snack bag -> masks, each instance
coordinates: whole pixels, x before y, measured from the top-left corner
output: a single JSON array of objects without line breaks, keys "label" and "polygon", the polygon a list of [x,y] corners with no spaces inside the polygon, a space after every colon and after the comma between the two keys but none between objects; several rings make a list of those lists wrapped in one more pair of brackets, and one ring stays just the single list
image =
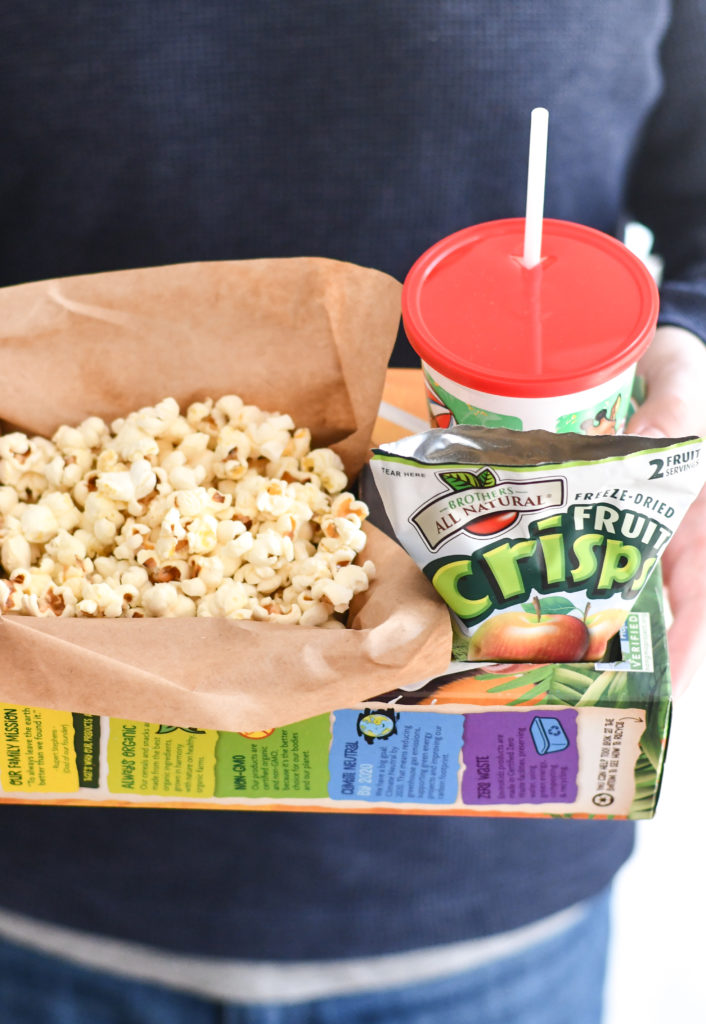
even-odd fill
[{"label": "snack bag", "polygon": [[700,438],[586,437],[582,435],[459,426],[448,430],[434,429],[374,450],[371,470],[397,539],[425,573],[452,612],[455,661],[508,662],[597,662],[604,656],[608,641],[619,629],[705,479]]},{"label": "snack bag", "polygon": [[[0,581],[0,696],[9,706],[167,725],[167,727],[255,733],[330,712],[388,689],[439,673],[447,665],[451,634],[445,607],[410,559],[401,556],[398,546],[366,523],[365,555],[376,567],[375,585],[354,596],[346,629],[227,617],[239,598],[229,583],[221,596],[230,603],[184,619],[155,614],[178,605],[191,611],[168,584],[176,579],[177,565],[163,562],[202,559],[213,584],[226,565],[212,548],[219,524],[206,505],[227,504],[204,486],[209,463],[233,462],[238,449],[255,463],[242,470],[257,476],[310,432],[312,449],[332,448],[352,482],[367,457],[390,351],[398,330],[400,284],[386,274],[334,260],[311,258],[217,261],[78,276],[0,288],[0,547],[6,540]],[[46,592],[47,569],[69,584],[84,558],[81,545],[109,542],[121,519],[150,516],[151,524],[135,522],[127,544],[155,529],[154,550],[142,550],[143,561],[125,582],[128,594],[145,585],[145,572],[158,587],[144,617],[112,617],[119,610],[100,571],[128,569],[123,549],[114,563],[107,547],[85,557],[92,590],[77,596],[83,616],[60,615],[62,603]],[[205,515],[192,520],[192,551],[172,510],[159,506],[169,471],[180,502],[197,508],[201,497]],[[241,395],[245,417],[259,438],[231,422],[229,443],[218,424],[223,396]],[[65,492],[44,498],[45,462],[54,488],[81,488],[79,539],[68,533],[76,514]],[[121,467],[101,448],[106,426],[119,421]],[[274,508],[282,495],[255,493],[263,482],[254,481],[248,502]],[[253,509],[242,508],[220,538],[254,521]],[[328,479],[332,456],[313,456]],[[284,423],[293,422],[303,433],[286,441]],[[205,489],[189,497],[181,489],[190,481]],[[149,468],[149,452],[172,460]],[[279,414],[267,424],[253,408]],[[63,447],[59,454],[46,439],[59,435]],[[177,408],[191,410],[192,424],[177,415]],[[114,502],[120,491],[136,511]],[[171,440],[187,443],[177,454]],[[15,571],[29,570],[22,585]],[[131,411],[153,409],[130,419]],[[64,531],[55,545],[54,528]]]}]

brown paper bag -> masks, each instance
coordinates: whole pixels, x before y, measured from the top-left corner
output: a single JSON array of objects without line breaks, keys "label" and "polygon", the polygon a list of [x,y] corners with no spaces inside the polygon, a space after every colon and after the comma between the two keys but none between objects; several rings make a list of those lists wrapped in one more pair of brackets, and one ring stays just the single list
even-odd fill
[{"label": "brown paper bag", "polygon": [[[379,272],[331,260],[305,258],[177,265],[45,281],[0,290],[0,418],[18,430],[50,436],[61,423],[75,424],[92,414],[108,420],[171,395],[183,406],[196,400],[233,392],[266,410],[289,413],[297,424],[311,428],[315,444],[335,447],[353,478],[365,460],[399,317],[399,282]],[[448,664],[451,640],[447,611],[427,581],[397,545],[371,527],[364,556],[376,562],[379,578],[357,602],[346,631],[215,619],[37,619],[15,615],[0,616],[0,697],[14,703],[192,727],[252,731],[293,722],[438,674]]]}]

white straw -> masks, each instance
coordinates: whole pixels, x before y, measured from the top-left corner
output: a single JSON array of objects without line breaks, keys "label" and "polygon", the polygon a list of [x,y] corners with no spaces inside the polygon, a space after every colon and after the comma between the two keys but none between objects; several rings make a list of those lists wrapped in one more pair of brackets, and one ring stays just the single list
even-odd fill
[{"label": "white straw", "polygon": [[546,164],[548,125],[548,110],[541,107],[532,109],[531,117],[525,223],[523,263],[529,269],[540,263],[541,254]]}]

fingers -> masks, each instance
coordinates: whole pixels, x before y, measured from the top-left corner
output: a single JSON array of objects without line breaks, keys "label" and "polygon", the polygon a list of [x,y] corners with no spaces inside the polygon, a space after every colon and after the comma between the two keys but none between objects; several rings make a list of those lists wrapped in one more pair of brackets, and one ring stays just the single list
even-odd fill
[{"label": "fingers", "polygon": [[694,599],[686,602],[675,616],[674,622],[668,632],[668,642],[673,693],[675,697],[679,697],[703,670],[706,663],[706,612],[703,605]]},{"label": "fingers", "polygon": [[[668,326],[659,328],[652,344],[638,366],[638,372],[646,378],[647,399],[628,424],[627,432],[650,436],[678,437],[706,433],[706,347],[700,338],[681,328]],[[674,619],[668,635],[673,691],[681,694],[706,664],[706,490],[704,490],[688,512],[665,552],[662,565]]]},{"label": "fingers", "polygon": [[706,346],[697,336],[681,328],[667,326],[659,329],[652,344],[638,366],[638,372],[645,377],[647,386],[647,399],[628,424],[627,431],[647,436],[681,437],[686,435],[706,433]]},{"label": "fingers", "polygon": [[691,418],[688,403],[677,396],[676,388],[659,396],[653,391],[649,401],[637,412],[628,425],[628,433],[651,437],[679,438],[693,434],[696,430],[688,425]]},{"label": "fingers", "polygon": [[668,636],[673,689],[676,694],[683,692],[692,681],[695,675],[706,668],[706,489],[705,487],[688,512],[665,551],[663,562],[664,581],[668,590],[674,621]]}]

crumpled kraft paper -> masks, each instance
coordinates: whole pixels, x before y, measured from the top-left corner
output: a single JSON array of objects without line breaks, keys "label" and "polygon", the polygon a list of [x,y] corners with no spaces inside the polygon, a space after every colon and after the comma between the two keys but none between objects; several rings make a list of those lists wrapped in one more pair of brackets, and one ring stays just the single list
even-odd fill
[{"label": "crumpled kraft paper", "polygon": [[[53,280],[0,289],[0,419],[24,432],[51,435],[61,423],[73,424],[92,414],[108,420],[171,395],[183,406],[198,399],[234,393],[268,411],[288,412],[299,426],[309,426],[316,445],[331,445],[339,452],[352,478],[365,460],[399,318],[400,283],[379,272],[332,260],[300,258],[175,265]],[[9,702],[198,728],[253,731],[291,723],[440,673],[449,662],[451,638],[448,611],[407,554],[371,525],[364,557],[374,560],[379,574],[369,591],[357,598],[345,631],[220,619],[39,619],[11,614],[0,618],[0,698]]]}]

